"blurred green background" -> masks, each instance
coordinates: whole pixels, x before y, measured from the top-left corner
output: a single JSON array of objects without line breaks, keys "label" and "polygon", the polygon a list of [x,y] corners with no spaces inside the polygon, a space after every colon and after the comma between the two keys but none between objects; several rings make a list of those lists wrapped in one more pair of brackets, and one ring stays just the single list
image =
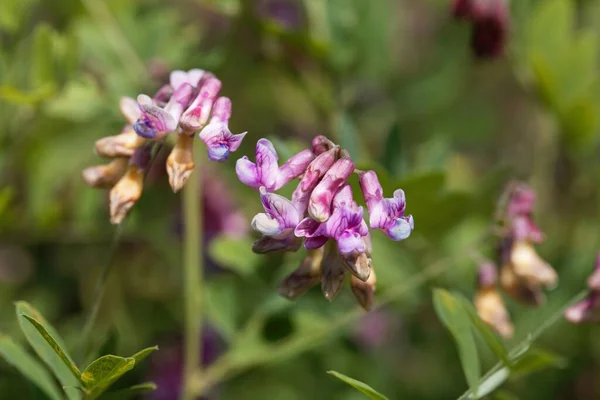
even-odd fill
[{"label": "blurred green background", "polygon": [[[450,0],[220,0],[1,0],[0,5],[0,332],[24,343],[14,315],[14,300],[25,300],[36,306],[58,329],[71,349],[75,348],[92,302],[95,284],[116,232],[108,219],[107,193],[85,187],[80,170],[101,161],[92,151],[96,139],[118,133],[124,123],[118,109],[118,98],[152,92],[165,82],[171,69],[200,68],[213,71],[223,82],[222,94],[233,99],[232,132],[249,131],[241,148],[225,165],[207,164],[203,180],[206,275],[205,363],[211,364],[219,354],[229,351],[226,362],[215,362],[224,373],[206,397],[218,399],[360,399],[364,396],[324,372],[333,369],[365,382],[393,399],[454,399],[467,389],[454,342],[437,318],[431,303],[431,287],[449,287],[471,297],[474,292],[476,265],[467,255],[474,248],[491,257],[491,245],[477,246],[492,220],[494,205],[505,183],[512,178],[528,181],[538,192],[536,219],[548,237],[538,250],[559,272],[560,283],[541,308],[525,307],[506,299],[517,329],[510,346],[522,339],[583,287],[600,245],[598,128],[599,124],[598,55],[600,32],[600,0],[513,0],[505,56],[484,61],[474,59],[469,44],[470,24],[452,19]],[[236,158],[253,154],[255,141],[264,136],[274,141],[282,159],[307,146],[316,134],[325,134],[348,149],[360,166],[378,170],[387,196],[400,186],[407,194],[407,212],[415,217],[415,231],[407,241],[396,243],[375,234],[373,260],[378,278],[378,297],[388,299],[386,306],[372,313],[357,313],[348,287],[330,305],[316,288],[292,304],[277,295],[278,282],[296,267],[303,254],[252,255],[249,219],[262,209],[257,194],[239,183],[233,170]],[[126,355],[157,343],[161,348],[142,367],[128,374],[119,386],[154,380],[159,386],[149,399],[177,399],[182,350],[181,245],[180,196],[170,192],[162,160],[149,174],[142,198],[127,219],[92,340],[97,351]],[[550,368],[508,382],[490,398],[549,399],[600,399],[600,330],[594,326],[575,327],[559,321],[537,343],[566,359],[562,369]],[[0,397],[4,399],[42,399],[44,395],[7,363],[0,361]],[[493,355],[483,352],[484,371],[494,363]]]}]

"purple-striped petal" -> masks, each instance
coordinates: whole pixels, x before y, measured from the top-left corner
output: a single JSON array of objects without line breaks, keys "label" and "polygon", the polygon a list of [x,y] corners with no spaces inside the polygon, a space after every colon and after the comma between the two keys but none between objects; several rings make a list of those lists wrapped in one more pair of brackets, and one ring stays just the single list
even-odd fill
[{"label": "purple-striped petal", "polygon": [[296,209],[290,201],[284,197],[274,193],[268,193],[265,187],[261,187],[260,190],[262,204],[267,214],[278,222],[282,231],[286,229],[292,229],[296,227],[300,221],[300,219]]},{"label": "purple-striped petal", "polygon": [[284,164],[279,169],[277,179],[275,186],[275,190],[277,190],[292,180],[304,173],[309,165],[315,157],[311,150],[306,149],[293,156]]},{"label": "purple-striped petal", "polygon": [[250,187],[255,188],[259,188],[261,185],[259,176],[257,170],[256,164],[250,161],[247,156],[243,156],[243,157],[237,160],[235,169],[238,178],[241,182]]},{"label": "purple-striped petal", "polygon": [[337,240],[339,252],[343,255],[347,255],[353,252],[364,253],[365,251],[365,247],[364,242],[361,235],[357,232],[347,230],[338,236]]},{"label": "purple-striped petal", "polygon": [[308,209],[309,215],[317,221],[324,222],[328,220],[331,214],[331,209],[333,197],[335,193],[346,181],[346,180],[354,170],[354,164],[350,158],[344,157],[335,162],[312,192],[309,202]]}]

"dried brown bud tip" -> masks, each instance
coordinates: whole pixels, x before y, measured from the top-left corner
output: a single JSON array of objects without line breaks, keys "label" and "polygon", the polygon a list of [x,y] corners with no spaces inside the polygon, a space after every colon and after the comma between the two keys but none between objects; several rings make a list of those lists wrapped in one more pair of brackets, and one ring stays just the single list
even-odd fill
[{"label": "dried brown bud tip", "polygon": [[376,277],[375,272],[372,268],[368,280],[364,282],[353,275],[351,281],[351,287],[354,295],[358,302],[366,311],[370,311],[373,305],[374,298],[374,294],[376,289]]},{"label": "dried brown bud tip", "polygon": [[125,174],[110,191],[110,207],[111,223],[116,224],[121,223],[129,211],[142,195],[144,175],[143,171],[133,164],[130,164]]},{"label": "dried brown bud tip", "polygon": [[131,126],[126,126],[123,130],[121,134],[112,136],[105,137],[95,142],[95,150],[100,156],[107,157],[131,156],[136,148],[142,145],[147,140],[136,134]]},{"label": "dried brown bud tip", "polygon": [[321,277],[321,263],[323,259],[324,248],[320,248],[315,250],[308,250],[306,256],[299,267],[282,281],[279,288],[279,294],[282,296],[292,300],[303,294],[320,281]]},{"label": "dried brown bud tip", "polygon": [[185,184],[194,170],[193,147],[193,141],[194,137],[180,134],[177,137],[175,146],[168,157],[166,163],[166,167],[169,178],[169,183],[173,191],[177,192],[182,189]]},{"label": "dried brown bud tip", "polygon": [[94,166],[87,168],[81,173],[84,180],[89,186],[97,188],[110,188],[123,176],[127,168],[128,162],[127,158],[117,158],[107,164]]},{"label": "dried brown bud tip", "polygon": [[507,339],[511,338],[514,332],[514,328],[510,320],[510,318],[502,299],[496,288],[492,287],[489,287],[478,290],[474,299],[474,304],[478,314],[482,320],[500,334],[503,338]]},{"label": "dried brown bud tip", "polygon": [[332,301],[338,294],[343,284],[346,273],[346,269],[337,248],[336,241],[329,241],[326,246],[325,255],[321,264],[321,288],[324,295],[327,300]]}]

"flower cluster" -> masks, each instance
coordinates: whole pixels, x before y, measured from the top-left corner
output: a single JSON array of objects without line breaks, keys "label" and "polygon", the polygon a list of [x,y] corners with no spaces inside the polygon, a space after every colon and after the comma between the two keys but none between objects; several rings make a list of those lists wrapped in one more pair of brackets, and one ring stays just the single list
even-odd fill
[{"label": "flower cluster", "polygon": [[467,21],[471,23],[471,47],[474,55],[479,58],[493,58],[499,56],[503,53],[505,45],[507,33],[509,26],[510,14],[507,0],[453,0],[452,5],[452,13],[456,18]]},{"label": "flower cluster", "polygon": [[227,126],[231,115],[231,101],[226,97],[217,97],[222,83],[211,73],[197,68],[186,72],[177,70],[170,73],[170,83],[160,88],[152,98],[144,94],[139,95],[136,100],[126,97],[120,100],[120,110],[127,122],[120,134],[103,138],[96,142],[95,149],[100,156],[113,159],[110,163],[91,167],[83,171],[83,178],[91,187],[110,188],[110,205],[111,223],[119,224],[142,194],[144,173],[149,166],[153,142],[165,140],[170,133],[174,133],[174,146],[166,161],[166,168],[173,191],[177,192],[184,186],[194,169],[193,140],[197,132],[207,147],[209,159],[213,161],[223,161],[240,146],[245,133],[233,135]]},{"label": "flower cluster", "polygon": [[[518,183],[509,184],[507,192],[507,204],[504,216],[501,243],[498,250],[498,261],[501,266],[499,279],[502,289],[513,298],[526,304],[539,305],[545,302],[544,288],[552,288],[557,284],[558,278],[556,272],[536,252],[533,245],[543,241],[543,234],[533,220],[532,214],[535,201],[535,194],[531,188],[524,184]],[[496,266],[492,263],[486,263],[481,264],[478,285],[478,290],[475,301],[475,306],[481,318],[503,336],[510,337],[513,330],[503,302],[497,288],[497,280],[498,274]]]},{"label": "flower cluster", "polygon": [[587,285],[589,292],[586,298],[570,307],[565,312],[565,318],[569,321],[573,323],[592,322],[596,322],[600,321],[600,254],[599,252],[594,269],[587,281]]},{"label": "flower cluster", "polygon": [[[352,289],[360,304],[366,309],[371,308],[375,286],[375,276],[371,264],[371,246],[368,226],[363,217],[363,208],[354,200],[352,188],[347,180],[353,172],[358,174],[360,185],[369,214],[369,224],[371,229],[380,229],[392,239],[398,241],[408,237],[414,226],[412,217],[404,215],[406,203],[404,192],[399,189],[394,192],[392,198],[384,198],[382,188],[374,171],[359,171],[347,152],[323,136],[317,136],[312,143],[312,148],[301,151],[279,166],[277,153],[270,140],[260,139],[257,143],[254,163],[245,156],[237,161],[236,170],[239,179],[248,186],[258,189],[265,212],[257,214],[252,221],[252,228],[263,235],[253,244],[253,250],[258,253],[281,250],[296,251],[301,247],[303,238],[307,254],[300,267],[285,279],[280,286],[280,293],[292,300],[320,282],[326,299],[332,300],[338,293],[348,271],[350,272]],[[290,199],[274,193],[295,178],[299,178],[299,182]]]}]

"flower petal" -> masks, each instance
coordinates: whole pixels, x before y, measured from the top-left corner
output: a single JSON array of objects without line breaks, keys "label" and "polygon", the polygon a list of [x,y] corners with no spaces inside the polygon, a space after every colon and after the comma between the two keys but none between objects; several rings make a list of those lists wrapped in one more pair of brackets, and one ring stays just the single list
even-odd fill
[{"label": "flower petal", "polygon": [[236,134],[231,134],[228,138],[228,144],[229,150],[230,152],[234,152],[238,149],[247,133],[248,132],[242,132],[244,133]]},{"label": "flower petal", "polygon": [[277,190],[292,180],[303,174],[308,166],[315,157],[311,150],[306,149],[294,155],[283,165],[279,169],[276,184],[274,190]]},{"label": "flower petal", "polygon": [[307,250],[317,249],[323,247],[329,239],[328,237],[324,236],[312,236],[305,239],[304,246]]},{"label": "flower petal", "polygon": [[258,213],[253,219],[251,223],[251,227],[256,231],[261,233],[266,236],[274,237],[281,233],[282,231],[280,224],[276,219],[265,213]]},{"label": "flower petal", "polygon": [[261,183],[269,190],[273,190],[277,179],[278,171],[278,156],[274,147],[270,141],[263,138],[258,141],[256,147],[256,162],[258,175]]},{"label": "flower petal", "polygon": [[414,228],[414,224],[412,216],[410,216],[397,218],[388,228],[384,230],[388,237],[395,241],[400,241],[405,239],[409,237],[411,233]]},{"label": "flower petal", "polygon": [[366,203],[370,214],[372,209],[375,205],[383,200],[383,190],[381,185],[375,172],[371,170],[363,173],[359,174],[359,182],[363,195],[365,202]]},{"label": "flower petal", "polygon": [[192,86],[197,87],[198,83],[205,73],[205,71],[201,69],[192,69],[188,71],[187,70],[187,75],[188,81]]},{"label": "flower petal", "polygon": [[141,103],[140,107],[142,111],[142,117],[136,121],[133,127],[137,134],[147,139],[161,139],[168,133],[174,131],[178,123],[170,113],[159,107],[151,104]]},{"label": "flower petal", "polygon": [[346,255],[350,254],[355,251],[361,253],[365,252],[365,247],[364,242],[361,237],[359,233],[350,231],[344,231],[337,239],[338,247],[339,251],[342,255]]},{"label": "flower petal", "polygon": [[238,179],[244,184],[253,188],[259,188],[260,184],[259,178],[256,165],[248,159],[249,158],[245,156],[237,160],[235,169]]},{"label": "flower petal", "polygon": [[265,186],[260,187],[261,201],[266,212],[268,214],[279,222],[281,229],[294,229],[300,220],[297,211],[291,202],[284,197],[273,193],[267,193]]},{"label": "flower petal", "polygon": [[185,83],[189,83],[188,76],[188,75],[185,71],[179,70],[175,70],[171,72],[170,77],[170,85],[174,88],[172,89],[177,90],[181,85]]},{"label": "flower petal", "polygon": [[129,124],[134,124],[137,119],[141,117],[141,111],[139,106],[137,102],[133,98],[129,97],[121,97],[119,105],[121,114],[125,117]]},{"label": "flower petal", "polygon": [[322,224],[316,221],[311,218],[305,218],[299,222],[295,228],[294,234],[298,237],[306,237],[308,238],[314,236],[322,225]]}]

